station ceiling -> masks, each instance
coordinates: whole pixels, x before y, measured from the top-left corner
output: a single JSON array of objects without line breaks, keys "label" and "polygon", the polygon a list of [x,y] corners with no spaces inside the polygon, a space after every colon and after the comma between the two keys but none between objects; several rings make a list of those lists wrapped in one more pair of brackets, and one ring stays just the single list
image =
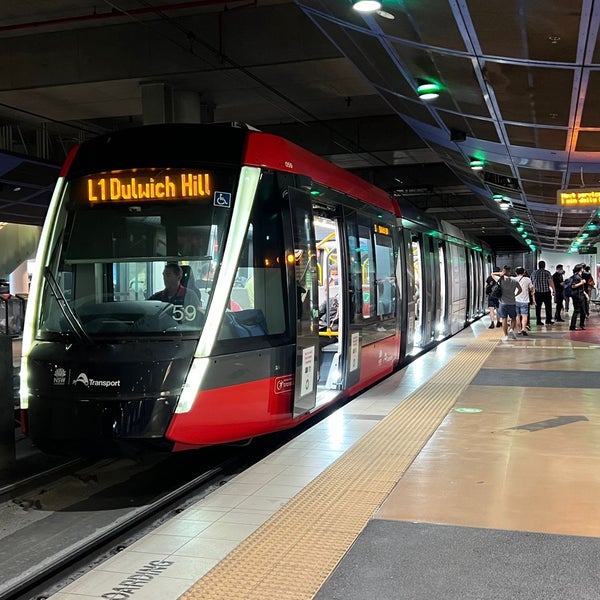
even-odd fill
[{"label": "station ceiling", "polygon": [[[565,252],[582,233],[590,234],[585,243],[593,242],[597,207],[567,209],[557,206],[557,189],[600,188],[600,51],[598,41],[600,2],[585,0],[383,0],[381,11],[369,14],[354,12],[351,0],[199,0],[180,3],[172,0],[3,0],[0,9],[0,106],[0,221],[40,223],[60,164],[71,145],[99,133],[148,122],[147,97],[162,88],[169,102],[167,119],[185,120],[197,114],[206,122],[245,122],[257,128],[282,135],[488,243],[498,252],[530,250],[510,219],[517,219],[537,249]],[[415,89],[421,81],[440,84],[440,97],[430,102],[420,99]],[[474,172],[468,165],[473,157],[484,161],[483,171]],[[510,207],[503,212],[493,195],[501,197]]]}]

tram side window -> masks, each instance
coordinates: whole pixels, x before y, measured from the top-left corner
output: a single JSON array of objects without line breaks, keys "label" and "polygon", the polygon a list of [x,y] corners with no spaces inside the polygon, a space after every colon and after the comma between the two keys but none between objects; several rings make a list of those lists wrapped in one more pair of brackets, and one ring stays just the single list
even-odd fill
[{"label": "tram side window", "polygon": [[373,317],[376,313],[376,296],[374,286],[374,282],[375,276],[371,232],[370,228],[365,226],[359,225],[358,229],[359,233],[359,255],[362,285],[361,295],[362,303],[362,318],[367,319]]},{"label": "tram side window", "polygon": [[251,215],[249,227],[237,267],[236,277],[230,295],[229,308],[222,322],[218,340],[283,334],[286,330],[285,273],[285,254],[283,240],[283,230],[280,206],[268,195],[258,199]]},{"label": "tram side window", "polygon": [[391,237],[383,235],[375,234],[376,274],[377,300],[377,317],[382,318],[395,315],[396,309],[396,282],[395,275],[393,246]]}]

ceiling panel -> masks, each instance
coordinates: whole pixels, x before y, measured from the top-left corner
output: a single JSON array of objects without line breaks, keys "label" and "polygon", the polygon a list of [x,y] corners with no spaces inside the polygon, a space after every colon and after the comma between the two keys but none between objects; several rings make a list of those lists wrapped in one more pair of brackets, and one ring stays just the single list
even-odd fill
[{"label": "ceiling panel", "polygon": [[[73,144],[98,133],[143,123],[147,119],[142,90],[147,83],[161,83],[172,97],[173,121],[197,112],[198,119],[218,122],[241,121],[262,129],[279,133],[390,191],[498,247],[527,250],[509,218],[518,218],[526,225],[537,249],[565,251],[594,215],[594,210],[566,211],[555,204],[556,188],[600,185],[600,56],[599,51],[600,3],[590,0],[403,0],[383,0],[383,13],[358,14],[347,0],[200,0],[182,3],[175,0],[111,0],[110,4],[87,0],[31,0],[26,3],[0,2],[0,87],[0,149],[59,164]],[[23,219],[42,219],[48,184],[57,171],[27,171],[25,165],[12,176],[22,184],[16,193],[13,179],[0,185],[0,217],[21,210]],[[419,99],[415,88],[421,79],[441,83],[440,98],[429,103]],[[508,212],[501,212],[492,194],[509,196],[513,205]],[[469,158],[482,157],[486,165],[481,173],[469,169]]]}]

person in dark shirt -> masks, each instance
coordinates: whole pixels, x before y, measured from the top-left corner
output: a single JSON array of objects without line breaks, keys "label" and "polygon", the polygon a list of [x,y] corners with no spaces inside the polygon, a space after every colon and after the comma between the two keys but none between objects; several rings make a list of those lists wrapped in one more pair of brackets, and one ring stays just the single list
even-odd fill
[{"label": "person in dark shirt", "polygon": [[573,311],[570,322],[569,330],[577,330],[576,325],[577,317],[579,316],[580,329],[585,330],[585,305],[584,301],[587,294],[585,290],[586,281],[581,276],[584,268],[584,264],[576,264],[573,270],[571,289],[572,289]]},{"label": "person in dark shirt", "polygon": [[564,296],[563,292],[564,280],[564,268],[562,264],[557,264],[556,269],[552,276],[554,284],[555,293],[554,297],[555,301],[555,312],[554,319],[558,322],[563,322],[561,314],[563,307]]},{"label": "person in dark shirt", "polygon": [[180,266],[175,263],[167,263],[164,268],[163,273],[163,280],[165,285],[164,289],[150,296],[149,300],[157,300],[180,306],[189,305],[199,308],[200,301],[196,293],[192,290],[181,285],[182,271]]},{"label": "person in dark shirt", "polygon": [[590,271],[591,268],[590,265],[585,265],[581,275],[582,278],[585,282],[584,291],[587,293],[584,297],[584,308],[586,317],[590,317],[590,301],[592,289],[595,287],[595,283]]},{"label": "person in dark shirt", "polygon": [[554,323],[552,320],[552,294],[555,290],[553,280],[550,272],[546,269],[546,265],[545,261],[539,261],[537,270],[532,272],[531,279],[535,289],[534,295],[536,306],[536,324],[538,327],[542,325],[541,314],[542,305],[544,307],[545,315],[545,324],[550,325]]}]

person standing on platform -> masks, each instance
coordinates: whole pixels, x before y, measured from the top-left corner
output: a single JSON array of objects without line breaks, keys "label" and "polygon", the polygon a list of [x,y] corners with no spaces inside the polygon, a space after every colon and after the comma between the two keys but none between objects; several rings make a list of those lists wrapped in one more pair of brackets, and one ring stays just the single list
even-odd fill
[{"label": "person standing on platform", "polygon": [[586,318],[589,318],[590,314],[590,300],[592,291],[595,286],[595,282],[592,275],[590,271],[590,265],[585,265],[581,276],[585,283],[584,291],[585,291],[587,295],[584,299],[584,306],[585,310]]},{"label": "person standing on platform", "polygon": [[[499,300],[499,305],[498,314],[501,318],[502,322],[503,334],[502,341],[509,341],[509,331],[514,340],[518,332],[515,332],[515,326],[519,327],[516,320],[517,315],[516,300],[516,295],[521,293],[523,289],[516,279],[511,277],[511,267],[506,264],[501,272],[492,273],[493,276],[499,277],[498,284],[501,288],[502,294]],[[508,318],[511,319],[510,330],[508,324]]]},{"label": "person standing on platform", "polygon": [[527,330],[529,313],[530,296],[534,291],[534,287],[529,277],[525,275],[525,268],[521,266],[515,269],[517,276],[515,279],[520,284],[522,291],[516,295],[515,299],[516,303],[516,319],[518,328],[522,336],[528,336]]},{"label": "person standing on platform", "polygon": [[552,294],[554,291],[554,283],[551,276],[551,273],[547,270],[545,261],[539,261],[537,270],[532,272],[531,279],[535,289],[536,320],[536,324],[539,328],[542,324],[541,313],[542,305],[544,306],[545,314],[545,324],[550,325],[554,323],[552,320]]},{"label": "person standing on platform", "polygon": [[563,291],[564,283],[564,268],[562,264],[557,264],[556,269],[552,276],[554,284],[555,293],[554,297],[555,301],[555,311],[554,318],[556,322],[565,322],[561,315],[563,308],[564,295]]},{"label": "person standing on platform", "polygon": [[585,306],[584,301],[587,294],[585,291],[585,281],[581,275],[584,268],[584,264],[577,264],[573,269],[573,274],[571,278],[571,298],[573,302],[573,313],[571,317],[569,330],[577,330],[576,325],[578,315],[579,317],[580,329],[585,330]]},{"label": "person standing on platform", "polygon": [[[491,323],[490,322],[489,328],[492,329],[495,327],[501,327],[500,317],[496,314],[499,306],[499,299],[492,297],[491,292],[497,279],[491,273],[487,278],[485,282],[485,291],[488,298],[487,306],[488,306]],[[499,271],[496,267],[494,271]]]}]

